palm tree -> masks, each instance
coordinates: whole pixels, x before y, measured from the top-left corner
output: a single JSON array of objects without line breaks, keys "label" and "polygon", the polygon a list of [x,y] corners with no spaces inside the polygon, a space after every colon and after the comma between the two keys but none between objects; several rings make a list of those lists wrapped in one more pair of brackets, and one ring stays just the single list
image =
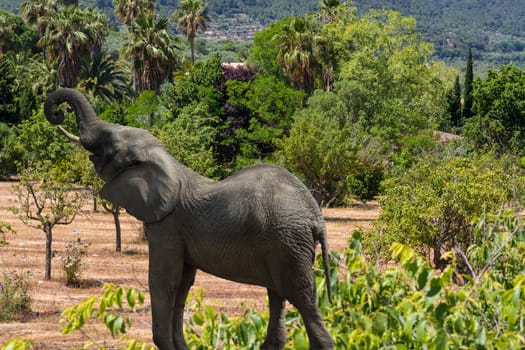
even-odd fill
[{"label": "palm tree", "polygon": [[46,26],[45,21],[42,21],[42,18],[51,16],[52,14],[56,13],[57,9],[57,5],[55,0],[28,0],[20,5],[20,9],[22,13],[22,18],[26,19],[26,22],[37,27],[40,38],[43,36],[46,30]]},{"label": "palm tree", "polygon": [[[44,18],[52,16],[57,12],[57,4],[55,0],[29,0],[20,5],[22,16],[28,24],[36,26],[40,38],[44,37],[47,27],[46,22]],[[46,48],[42,45],[42,55],[45,59],[46,53]]]},{"label": "palm tree", "polygon": [[179,4],[181,9],[174,12],[173,16],[177,23],[177,28],[182,28],[182,30],[190,44],[191,52],[191,64],[194,65],[195,58],[194,57],[194,41],[198,31],[202,32],[206,31],[206,22],[210,20],[209,15],[208,17],[207,3],[196,0],[182,0]]},{"label": "palm tree", "polygon": [[175,38],[167,32],[168,19],[164,18],[156,19],[156,14],[152,12],[139,16],[135,22],[131,22],[126,40],[121,50],[123,58],[131,60],[134,80],[133,83],[135,91],[139,93],[146,90],[160,91],[160,86],[172,71],[175,62],[177,57],[176,52]]},{"label": "palm tree", "polygon": [[342,4],[341,0],[321,0],[319,5],[320,9],[320,13],[322,20],[328,22],[332,22],[336,14],[337,8]]},{"label": "palm tree", "polygon": [[75,87],[80,71],[80,63],[83,58],[90,56],[92,49],[101,43],[108,29],[108,24],[107,17],[99,15],[96,10],[88,9],[82,9],[71,6],[61,7],[53,16],[42,17],[42,21],[47,28],[45,33],[38,43],[41,47],[46,47],[49,60],[58,62],[58,85],[65,87]]},{"label": "palm tree", "polygon": [[148,12],[152,12],[154,9],[154,2],[150,0],[113,0],[115,16],[124,24],[129,24],[136,20],[139,16]]},{"label": "palm tree", "polygon": [[276,60],[282,64],[284,73],[291,79],[296,88],[302,89],[309,94],[316,86],[322,84],[325,89],[330,90],[333,80],[333,61],[332,46],[330,40],[319,32],[319,26],[313,17],[307,15],[300,17],[295,17],[287,24],[283,25],[281,33],[275,35],[273,39],[277,42],[279,50]]},{"label": "palm tree", "polygon": [[129,85],[128,75],[123,68],[116,63],[109,55],[97,55],[92,60],[83,60],[79,80],[78,88],[91,96],[99,98],[107,102],[129,98],[131,94],[130,83]]},{"label": "palm tree", "polygon": [[283,69],[286,75],[288,75],[296,87],[301,88],[308,92],[312,91],[313,85],[313,79],[311,67],[312,65],[313,41],[312,22],[309,18],[303,17],[295,17],[290,23],[283,26],[282,32],[273,37],[279,45],[277,60],[283,64]]},{"label": "palm tree", "polygon": [[9,21],[6,15],[0,14],[0,58],[9,47],[14,33],[15,26],[17,25],[13,22]]}]

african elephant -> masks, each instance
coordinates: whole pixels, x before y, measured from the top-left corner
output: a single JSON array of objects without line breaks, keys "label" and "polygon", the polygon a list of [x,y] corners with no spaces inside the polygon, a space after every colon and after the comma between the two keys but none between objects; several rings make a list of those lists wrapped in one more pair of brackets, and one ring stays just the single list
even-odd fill
[{"label": "african elephant", "polygon": [[330,297],[330,283],[325,225],[318,205],[305,186],[285,169],[271,165],[257,165],[246,168],[221,181],[216,181],[200,176],[180,163],[166,152],[160,141],[145,130],[109,123],[98,119],[91,105],[83,95],[73,89],[60,89],[48,96],[44,108],[47,119],[54,124],[62,124],[65,114],[57,107],[65,101],[75,111],[80,136],[76,139],[88,151],[98,174],[106,182],[99,194],[112,203],[123,206],[132,215],[144,222],[148,233],[149,255],[149,282],[152,310],[153,341],[162,350],[189,349],[183,337],[183,313],[187,294],[194,281],[197,269],[229,280],[263,286],[268,290],[270,318],[263,349],[282,349],[286,341],[286,332],[284,320],[285,300],[291,302],[301,314],[305,323],[311,349],[333,349],[333,341],[326,329],[316,303],[316,288],[312,268],[316,246],[320,241],[328,291]]}]

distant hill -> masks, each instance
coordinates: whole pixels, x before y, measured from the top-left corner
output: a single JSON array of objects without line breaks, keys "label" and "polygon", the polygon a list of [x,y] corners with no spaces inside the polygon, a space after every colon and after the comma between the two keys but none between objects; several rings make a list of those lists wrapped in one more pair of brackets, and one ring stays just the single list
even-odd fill
[{"label": "distant hill", "polygon": [[475,60],[484,62],[486,66],[496,67],[500,65],[513,63],[525,69],[525,2],[521,0],[355,0],[354,3],[362,14],[372,8],[384,8],[396,10],[407,16],[416,18],[418,30],[424,34],[427,40],[433,43],[438,57],[447,61],[465,61],[468,48],[472,47]]},{"label": "distant hill", "polygon": [[[371,8],[384,8],[396,10],[407,16],[416,17],[418,29],[424,34],[426,39],[434,44],[437,57],[453,63],[464,63],[468,49],[472,46],[475,60],[487,67],[496,67],[503,64],[513,63],[525,69],[525,7],[524,0],[355,0],[351,3],[357,7],[360,13],[365,13]],[[209,36],[221,39],[250,40],[255,32],[262,29],[271,22],[282,18],[317,10],[319,0],[299,0],[293,1],[273,0],[208,0],[212,20],[209,26]],[[100,7],[111,17],[113,13],[111,0],[80,0],[80,5]],[[158,0],[157,11],[164,16],[170,16],[176,7],[179,0]],[[15,12],[22,0],[0,0],[0,8]]]}]

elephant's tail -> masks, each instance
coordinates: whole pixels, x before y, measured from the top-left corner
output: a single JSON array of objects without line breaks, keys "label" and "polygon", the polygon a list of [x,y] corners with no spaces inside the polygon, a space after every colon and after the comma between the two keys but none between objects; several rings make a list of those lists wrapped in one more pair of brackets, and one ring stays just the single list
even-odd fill
[{"label": "elephant's tail", "polygon": [[332,302],[331,277],[330,273],[329,258],[326,229],[324,223],[320,229],[321,230],[320,234],[319,239],[321,246],[321,248],[323,263],[327,292],[328,299],[331,304]]}]

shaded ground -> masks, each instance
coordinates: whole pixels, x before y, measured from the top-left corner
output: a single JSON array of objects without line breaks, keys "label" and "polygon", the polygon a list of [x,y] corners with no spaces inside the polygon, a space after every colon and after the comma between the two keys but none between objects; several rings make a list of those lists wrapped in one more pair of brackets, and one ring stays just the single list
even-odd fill
[{"label": "shaded ground", "polygon": [[[122,214],[122,253],[115,253],[115,236],[112,215],[102,212],[93,212],[88,206],[71,225],[54,227],[53,249],[59,257],[67,242],[74,241],[79,237],[90,244],[87,256],[82,260],[84,267],[82,276],[83,288],[73,288],[65,286],[58,258],[53,259],[52,281],[43,281],[44,269],[45,237],[42,231],[26,226],[8,210],[9,202],[14,197],[11,191],[12,183],[4,182],[0,185],[0,221],[10,223],[16,231],[16,235],[8,235],[9,246],[0,247],[0,274],[14,271],[28,273],[32,286],[32,314],[21,316],[19,320],[0,324],[0,344],[12,338],[25,337],[33,340],[36,349],[69,349],[80,346],[88,340],[101,339],[96,346],[112,348],[116,343],[103,326],[97,324],[84,327],[83,331],[67,335],[61,333],[60,314],[66,308],[76,304],[88,296],[101,294],[101,285],[106,282],[139,288],[146,293],[146,304],[135,313],[128,314],[132,321],[129,336],[151,343],[151,320],[147,279],[147,244],[140,242],[138,238],[141,226],[139,222],[127,214]],[[242,314],[242,304],[255,307],[260,310],[265,308],[266,291],[260,287],[240,284],[217,278],[199,271],[193,289],[203,288],[204,304],[217,306],[219,310],[233,316]],[[362,207],[324,210],[328,231],[329,249],[339,251],[343,250],[350,234],[356,228],[368,229],[378,213],[377,204],[373,203]]]}]

